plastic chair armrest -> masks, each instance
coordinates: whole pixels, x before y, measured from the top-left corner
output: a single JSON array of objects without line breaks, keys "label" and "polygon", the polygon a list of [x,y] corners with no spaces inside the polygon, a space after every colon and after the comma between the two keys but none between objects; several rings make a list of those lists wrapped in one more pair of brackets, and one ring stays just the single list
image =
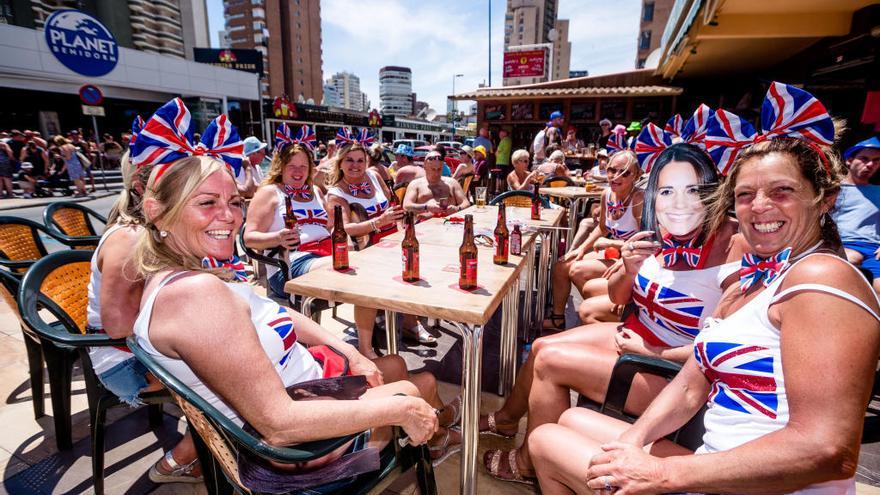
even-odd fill
[{"label": "plastic chair armrest", "polygon": [[612,372],[612,376],[605,399],[600,412],[613,414],[621,417],[625,416],[624,408],[634,377],[637,373],[646,373],[663,377],[671,380],[681,368],[681,364],[666,360],[646,356],[631,354],[624,354],[617,361]]}]

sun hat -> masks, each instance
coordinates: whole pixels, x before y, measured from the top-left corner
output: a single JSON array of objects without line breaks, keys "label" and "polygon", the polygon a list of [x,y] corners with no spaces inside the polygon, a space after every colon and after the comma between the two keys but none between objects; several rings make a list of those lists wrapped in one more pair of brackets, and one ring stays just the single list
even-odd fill
[{"label": "sun hat", "polygon": [[629,125],[626,130],[627,132],[632,131],[641,131],[642,127],[640,123],[637,121],[632,121]]},{"label": "sun hat", "polygon": [[603,148],[600,148],[597,153],[599,157],[603,157],[607,158],[608,157],[608,153],[607,149]]},{"label": "sun hat", "polygon": [[404,155],[408,157],[412,158],[414,154],[413,149],[409,144],[400,143],[395,151],[395,155]]},{"label": "sun hat", "polygon": [[460,152],[464,153],[473,158],[474,153],[474,149],[471,146],[465,145],[460,148]]},{"label": "sun hat", "polygon": [[244,150],[244,155],[247,156],[254,153],[264,149],[268,146],[268,144],[260,141],[256,136],[250,136],[243,140]]},{"label": "sun hat", "polygon": [[478,146],[477,146],[473,149],[474,153],[480,152],[484,157],[487,155],[486,149],[484,146],[480,145]]}]

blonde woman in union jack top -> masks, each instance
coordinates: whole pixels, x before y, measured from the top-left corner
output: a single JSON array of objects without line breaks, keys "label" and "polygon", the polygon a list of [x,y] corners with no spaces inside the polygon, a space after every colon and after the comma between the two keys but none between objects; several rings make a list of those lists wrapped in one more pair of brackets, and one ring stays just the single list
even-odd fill
[{"label": "blonde woman in union jack top", "polygon": [[[743,493],[854,494],[865,409],[869,399],[880,348],[880,302],[866,279],[842,255],[840,239],[830,213],[839,190],[842,166],[832,149],[836,127],[820,102],[804,90],[772,82],[762,108],[760,135],[747,120],[719,109],[709,123],[706,148],[727,175],[713,200],[710,224],[720,225],[734,209],[748,249],[741,262],[738,282],[725,290],[716,310],[695,338],[693,352],[679,373],[632,425],[584,410],[566,410],[557,424],[546,424],[534,431],[529,447],[544,494],[619,490],[623,493]],[[694,452],[662,438],[690,420],[705,405],[703,444]]]},{"label": "blonde woman in union jack top", "polygon": [[[690,144],[675,144],[658,154],[649,175],[641,231],[633,234],[622,247],[623,268],[612,273],[608,284],[611,301],[622,305],[635,301],[634,312],[622,323],[598,323],[571,329],[536,341],[521,375],[529,374],[531,378],[518,381],[510,398],[501,409],[486,418],[486,428],[504,434],[513,433],[528,403],[528,428],[524,444],[513,454],[490,450],[486,458],[488,472],[502,479],[514,478],[513,462],[521,477],[534,476],[534,467],[529,454],[529,433],[542,424],[556,421],[570,405],[570,388],[599,403],[604,400],[612,370],[620,354],[629,353],[683,362],[692,354],[692,344],[705,318],[712,315],[724,289],[736,281],[735,273],[741,253],[736,222],[729,218],[713,229],[707,223],[708,207],[703,198],[719,183],[715,165],[704,151]],[[627,414],[640,414],[667,383],[665,379],[649,375],[637,375],[626,405]]]}]

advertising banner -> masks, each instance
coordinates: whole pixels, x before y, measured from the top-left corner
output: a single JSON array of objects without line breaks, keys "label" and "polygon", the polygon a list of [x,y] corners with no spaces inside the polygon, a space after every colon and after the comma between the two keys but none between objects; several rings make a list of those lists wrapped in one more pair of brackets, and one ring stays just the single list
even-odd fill
[{"label": "advertising banner", "polygon": [[546,59],[546,50],[539,49],[536,50],[509,52],[504,53],[503,70],[503,77],[507,78],[528,77],[542,77],[545,75]]},{"label": "advertising banner", "polygon": [[194,60],[200,63],[204,63],[220,67],[248,72],[258,74],[262,77],[263,71],[262,54],[258,50],[250,49],[224,49],[194,48]]}]

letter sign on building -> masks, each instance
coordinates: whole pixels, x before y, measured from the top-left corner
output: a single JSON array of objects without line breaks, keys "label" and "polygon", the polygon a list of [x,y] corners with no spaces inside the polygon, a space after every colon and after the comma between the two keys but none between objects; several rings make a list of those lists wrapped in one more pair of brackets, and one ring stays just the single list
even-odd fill
[{"label": "letter sign on building", "polygon": [[45,38],[51,52],[61,63],[69,69],[81,75],[95,77],[102,76],[112,71],[117,64],[119,53],[118,45],[112,34],[105,26],[92,16],[77,10],[68,9],[55,11],[47,20],[45,24]]}]

